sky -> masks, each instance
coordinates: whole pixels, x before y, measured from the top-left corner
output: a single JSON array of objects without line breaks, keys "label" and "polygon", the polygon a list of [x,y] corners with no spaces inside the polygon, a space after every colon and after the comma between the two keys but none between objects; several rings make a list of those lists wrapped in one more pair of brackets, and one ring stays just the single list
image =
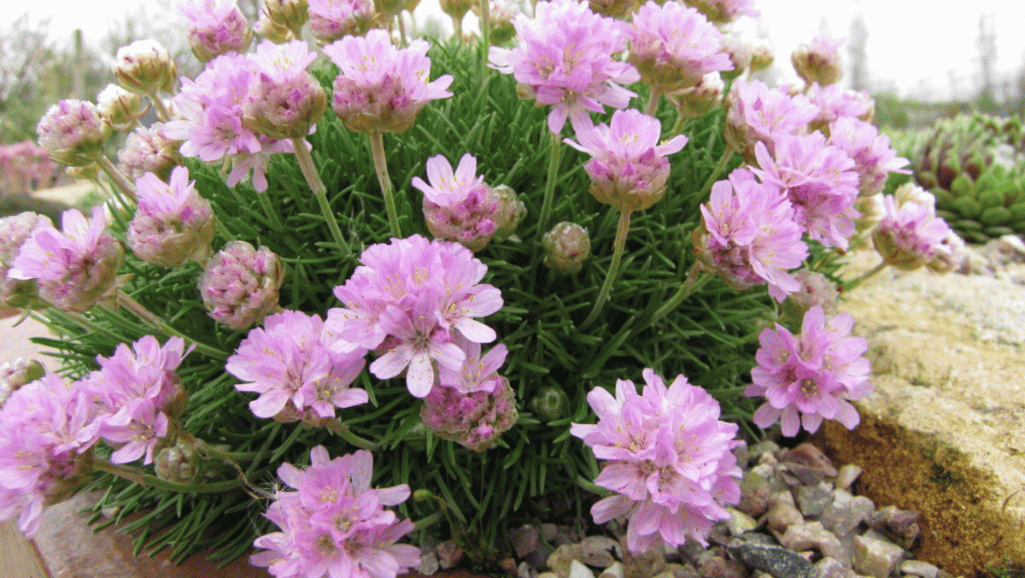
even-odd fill
[{"label": "sky", "polygon": [[[763,39],[775,51],[780,80],[796,79],[789,64],[789,54],[798,44],[809,41],[816,33],[825,32],[836,38],[847,37],[854,16],[860,12],[869,31],[867,43],[867,61],[873,88],[884,88],[901,96],[935,100],[971,96],[978,88],[978,43],[980,14],[990,18],[996,45],[995,73],[998,79],[1011,78],[1025,65],[1025,34],[1020,33],[1025,20],[1025,2],[1002,0],[974,0],[970,3],[946,3],[928,0],[755,0],[755,5],[762,13],[758,19],[742,18],[735,25],[736,31],[748,40]],[[81,0],[34,0],[21,6],[22,12],[8,8],[0,12],[0,30],[7,29],[15,18],[28,11],[33,22],[49,17],[51,38],[70,39],[73,29],[84,28],[86,41],[97,43],[115,22],[123,22],[126,14],[141,14],[158,22],[184,22],[174,8],[177,0],[98,0],[84,10]],[[423,0],[417,12],[420,18],[432,13],[438,15],[449,29],[448,17],[439,12],[436,0]]]}]

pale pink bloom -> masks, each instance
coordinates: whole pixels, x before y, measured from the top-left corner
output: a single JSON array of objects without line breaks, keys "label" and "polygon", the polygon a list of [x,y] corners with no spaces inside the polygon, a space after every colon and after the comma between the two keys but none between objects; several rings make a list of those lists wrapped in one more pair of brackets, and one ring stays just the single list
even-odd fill
[{"label": "pale pink bloom", "polygon": [[771,154],[775,149],[775,142],[778,138],[807,132],[808,124],[817,118],[820,109],[802,94],[792,95],[779,88],[770,88],[764,82],[757,80],[744,81],[737,79],[725,99],[727,113],[724,133],[728,146],[741,153],[750,164],[755,162],[755,147],[757,142],[763,142]]},{"label": "pale pink bloom", "polygon": [[18,279],[9,275],[15,259],[23,246],[40,220],[50,221],[47,217],[31,212],[23,212],[18,214],[0,218],[0,306],[9,307],[20,307],[31,306],[37,302],[37,288],[34,279]]},{"label": "pale pink bloom", "polygon": [[238,331],[247,329],[281,308],[278,304],[279,290],[285,278],[285,268],[279,257],[262,245],[258,250],[245,241],[229,241],[222,250],[208,260],[198,282],[198,288],[209,315],[214,319]]},{"label": "pale pink bloom", "polygon": [[424,193],[423,208],[429,232],[437,238],[455,241],[475,252],[484,248],[491,240],[498,228],[495,220],[500,206],[481,176],[476,175],[476,158],[468,154],[463,154],[456,171],[442,154],[427,159],[426,167],[429,184],[419,177],[413,177],[412,185]]},{"label": "pale pink bloom", "polygon": [[347,36],[323,48],[324,53],[340,68],[340,75],[335,79],[332,106],[345,126],[353,131],[363,133],[386,132],[404,132],[411,127],[416,117],[429,101],[453,96],[447,89],[454,77],[445,74],[434,81],[429,81],[431,61],[426,55],[429,46],[425,40],[414,40],[405,48],[397,48],[392,45],[389,32],[379,29],[372,29],[364,37]]},{"label": "pale pink bloom", "polygon": [[859,195],[863,197],[871,196],[882,192],[890,173],[911,174],[905,167],[909,164],[908,160],[897,156],[887,136],[879,133],[877,128],[871,123],[849,117],[840,117],[830,125],[829,143],[843,151],[856,162],[854,169],[859,175]]},{"label": "pale pink bloom", "polygon": [[210,203],[201,197],[195,187],[195,181],[189,181],[188,168],[175,166],[167,183],[152,173],[147,173],[136,180],[137,209],[134,217],[129,224],[126,236],[128,245],[141,260],[163,267],[176,267],[188,261],[204,264],[211,254],[211,244],[215,231],[215,220]]},{"label": "pale pink bloom", "polygon": [[602,388],[593,389],[586,398],[599,419],[596,425],[571,424],[571,434],[582,439],[594,452],[596,457],[608,460],[594,483],[618,493],[594,503],[591,512],[596,524],[622,516],[628,517],[627,546],[635,555],[663,543],[676,547],[689,538],[707,544],[708,533],[715,522],[730,518],[725,505],[740,502],[739,479],[742,473],[731,450],[742,442],[734,440],[739,427],[719,420],[720,410],[718,402],[702,388],[689,384],[681,374],[669,386],[650,368],[643,373],[646,384],[639,395],[632,381],[617,380],[615,397]]},{"label": "pale pink bloom", "polygon": [[741,290],[766,283],[771,296],[779,302],[802,286],[788,271],[799,267],[808,255],[807,245],[801,240],[803,229],[794,220],[794,211],[785,194],[775,185],[758,183],[751,172],[745,169],[736,169],[724,180],[713,184],[709,201],[700,207],[703,219],[703,228],[694,232],[692,238],[701,268],[720,277],[734,289]]},{"label": "pale pink bloom", "polygon": [[560,0],[553,2],[537,2],[533,19],[521,13],[513,20],[519,44],[513,49],[491,47],[489,54],[490,66],[510,75],[542,105],[554,105],[547,119],[550,132],[560,134],[568,117],[577,133],[593,123],[587,111],[604,113],[604,105],[624,109],[635,94],[622,87],[640,80],[640,75],[632,65],[615,59],[626,50],[626,34],[615,19],[600,16],[591,11],[586,3],[573,0]]},{"label": "pale pink bloom", "polygon": [[706,74],[733,69],[730,56],[723,51],[721,32],[694,8],[675,2],[668,2],[662,5],[650,0],[632,15],[632,24],[627,28],[630,42],[629,60],[639,71],[643,81],[662,92],[673,92],[697,85]]},{"label": "pale pink bloom", "polygon": [[575,148],[592,156],[592,160],[585,164],[585,169],[592,181],[589,191],[602,203],[609,204],[624,212],[649,208],[664,196],[671,166],[665,156],[680,151],[687,143],[688,137],[679,135],[660,144],[661,125],[658,120],[633,109],[614,111],[609,125],[601,125],[584,128],[577,133],[579,144],[569,139],[563,141]]},{"label": "pale pink bloom", "polygon": [[58,231],[49,221],[39,221],[22,247],[8,272],[8,277],[14,279],[36,279],[40,297],[59,310],[81,313],[90,309],[101,300],[108,297],[115,288],[117,273],[124,259],[124,250],[120,243],[105,230],[106,220],[102,207],[94,207],[90,221],[76,209],[70,209],[62,214],[62,230]]},{"label": "pale pink bloom", "polygon": [[237,390],[259,393],[260,397],[249,404],[250,408],[257,417],[274,419],[285,422],[302,419],[314,423],[319,419],[335,417],[335,408],[344,408],[366,403],[369,399],[365,390],[349,387],[365,367],[365,350],[355,350],[345,353],[332,350],[333,336],[324,330],[324,324],[319,316],[288,310],[266,317],[264,327],[252,329],[226,363],[226,370],[244,382],[234,385]]},{"label": "pale pink bloom", "polygon": [[795,49],[791,56],[792,63],[798,75],[808,84],[817,83],[823,86],[834,84],[843,76],[843,67],[840,59],[839,48],[843,43],[845,39],[833,39],[823,35],[818,35],[809,43],[802,43]]},{"label": "pale pink bloom", "polygon": [[181,156],[177,150],[181,143],[165,137],[162,131],[164,124],[159,122],[147,127],[138,127],[126,138],[124,146],[118,153],[118,159],[122,169],[129,178],[133,180],[138,178],[147,173],[153,173],[162,180],[168,179],[173,168],[181,163]]},{"label": "pale pink bloom", "polygon": [[185,16],[189,23],[189,38],[193,52],[200,61],[207,62],[219,55],[230,52],[244,53],[248,48],[252,39],[252,30],[248,22],[237,5],[237,0],[191,0],[178,4],[179,9]]},{"label": "pale pink bloom", "polygon": [[783,436],[792,437],[803,427],[808,432],[816,432],[824,419],[835,419],[851,430],[861,421],[855,408],[849,401],[861,399],[872,393],[873,389],[869,380],[870,364],[863,356],[869,346],[864,338],[849,336],[854,318],[844,312],[827,319],[821,306],[814,306],[805,314],[800,335],[795,336],[783,326],[763,330],[759,336],[760,347],[756,353],[757,366],[752,371],[752,383],[745,391],[746,396],[764,396],[767,400],[755,411],[753,422],[764,430],[779,420]]},{"label": "pale pink bloom", "polygon": [[905,202],[898,207],[893,195],[884,195],[883,200],[884,214],[878,225],[873,229],[872,236],[874,246],[887,264],[902,270],[913,270],[929,264],[939,253],[950,252],[949,241],[951,230],[944,219],[936,216],[931,205],[914,202]]},{"label": "pale pink bloom", "polygon": [[870,96],[866,93],[845,89],[837,84],[822,86],[814,82],[808,89],[806,93],[813,104],[819,108],[819,115],[811,122],[814,127],[827,128],[834,121],[842,117],[856,118],[869,122],[874,112],[874,104]]},{"label": "pale pink bloom", "polygon": [[759,168],[752,167],[752,171],[764,182],[782,188],[795,209],[795,220],[806,230],[810,237],[828,247],[848,248],[848,239],[856,232],[853,217],[859,216],[853,205],[858,197],[859,176],[855,168],[855,161],[839,148],[828,144],[824,136],[818,131],[807,135],[779,137],[775,144],[775,153],[771,154],[763,142],[756,143],[755,150]]},{"label": "pale pink bloom", "polygon": [[311,465],[303,471],[286,462],[277,470],[281,480],[296,491],[279,490],[265,515],[281,530],[256,538],[254,546],[265,549],[250,558],[252,564],[264,567],[277,578],[339,578],[392,578],[420,564],[420,550],[414,546],[395,543],[416,527],[407,519],[399,520],[395,513],[383,507],[401,504],[410,496],[410,489],[406,484],[382,489],[371,489],[372,455],[364,449],[332,460],[323,445],[311,449]]},{"label": "pale pink bloom", "polygon": [[51,106],[40,120],[36,128],[39,145],[58,163],[75,167],[82,167],[90,165],[95,162],[103,152],[103,145],[113,132],[110,126],[101,116],[93,103],[66,98]]},{"label": "pale pink bloom", "polygon": [[309,22],[310,32],[322,43],[330,43],[348,35],[358,36],[366,32],[377,19],[374,2],[370,0],[309,0]]}]

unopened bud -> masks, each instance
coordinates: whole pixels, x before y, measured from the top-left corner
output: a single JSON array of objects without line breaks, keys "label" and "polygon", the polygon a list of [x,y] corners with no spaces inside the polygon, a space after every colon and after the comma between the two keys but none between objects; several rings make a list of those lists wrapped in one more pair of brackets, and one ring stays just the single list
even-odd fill
[{"label": "unopened bud", "polygon": [[25,358],[15,358],[0,365],[0,408],[4,404],[9,396],[23,386],[41,378],[46,374],[45,369],[38,361]]},{"label": "unopened bud", "polygon": [[247,128],[275,140],[301,138],[309,134],[311,128],[323,114],[327,105],[327,97],[322,87],[310,74],[304,73],[288,79],[275,79],[263,76],[250,87],[250,97],[243,106],[243,122]]},{"label": "unopened bud", "polygon": [[275,43],[282,44],[295,38],[287,26],[272,19],[265,14],[262,14],[253,29],[260,37]]},{"label": "unopened bud", "polygon": [[752,61],[752,51],[750,47],[738,39],[732,36],[723,36],[722,48],[729,56],[733,66],[733,70],[720,71],[722,78],[727,80],[736,78],[742,75],[749,67]]},{"label": "unopened bud", "polygon": [[810,85],[816,82],[823,86],[831,85],[839,80],[843,75],[843,69],[838,49],[844,40],[835,40],[822,36],[817,36],[808,44],[801,44],[794,51],[791,56],[792,63],[798,75]]},{"label": "unopened bud", "polygon": [[231,52],[244,53],[250,45],[253,33],[249,23],[237,5],[235,0],[194,0],[179,5],[180,9],[189,21],[189,39],[193,54],[202,62],[208,62],[219,55]]},{"label": "unopened bud", "polygon": [[860,216],[855,221],[856,230],[858,234],[862,234],[874,228],[881,220],[885,214],[885,209],[883,203],[883,196],[882,193],[865,197],[858,197],[855,202],[855,208],[858,212]]},{"label": "unopened bud", "polygon": [[177,77],[176,65],[166,48],[154,40],[140,40],[119,49],[112,69],[115,77],[120,85],[130,91],[150,95],[163,91],[171,92]]},{"label": "unopened bud", "polygon": [[476,0],[440,0],[440,6],[443,12],[455,19],[463,19],[468,11],[469,12]]},{"label": "unopened bud", "polygon": [[589,256],[591,247],[588,232],[580,225],[569,222],[561,222],[542,237],[542,246],[544,253],[544,265],[556,273],[566,275],[575,274],[582,269],[584,260]]},{"label": "unopened bud", "polygon": [[593,12],[609,17],[620,19],[624,19],[635,10],[640,0],[588,0],[588,4]]},{"label": "unopened bud", "polygon": [[182,164],[182,158],[178,150],[180,142],[167,138],[162,131],[164,123],[155,123],[148,127],[137,127],[133,132],[129,134],[122,149],[118,154],[118,159],[124,172],[133,181],[147,173],[152,173],[162,180],[166,181],[175,167]]},{"label": "unopened bud", "polygon": [[931,193],[913,182],[909,182],[897,187],[894,192],[895,205],[898,209],[908,203],[916,203],[927,207],[931,210],[935,210],[935,196]]},{"label": "unopened bud", "polygon": [[500,241],[508,239],[515,233],[519,224],[527,214],[526,206],[518,197],[514,190],[506,185],[499,185],[491,189],[491,195],[498,204],[498,210],[492,217],[497,226],[493,238]]},{"label": "unopened bud", "polygon": [[[308,18],[308,0],[265,0],[261,18],[266,17],[281,27],[288,29],[294,38],[301,38],[301,30]],[[273,38],[267,38],[276,42]]]},{"label": "unopened bud", "polygon": [[789,295],[781,305],[781,320],[800,325],[806,312],[815,306],[821,306],[827,315],[835,311],[839,296],[836,285],[821,273],[803,269],[792,273],[793,277],[802,285],[801,289]]},{"label": "unopened bud", "polygon": [[130,92],[115,84],[109,84],[97,95],[97,112],[116,130],[125,130],[131,128],[148,109],[138,93]]},{"label": "unopened bud", "polygon": [[705,75],[699,83],[691,87],[668,95],[670,99],[678,109],[681,117],[686,119],[699,117],[715,109],[721,105],[723,98],[723,92],[725,85],[719,73],[714,72]]},{"label": "unopened bud", "polygon": [[562,387],[554,386],[543,386],[535,395],[531,400],[529,405],[531,412],[547,422],[564,418],[568,414],[570,405],[568,396]]},{"label": "unopened bud", "polygon": [[750,70],[752,73],[768,69],[774,64],[774,55],[772,51],[768,46],[762,45],[751,48],[751,54]]},{"label": "unopened bud", "polygon": [[37,125],[38,144],[47,151],[54,161],[69,166],[86,166],[95,163],[103,152],[103,146],[112,133],[111,126],[99,113],[92,103],[71,99],[64,99],[50,107]]},{"label": "unopened bud", "polygon": [[176,446],[166,447],[158,451],[153,462],[155,472],[160,479],[181,483],[193,483],[201,481],[205,473],[204,461],[196,450],[181,440],[177,440]]},{"label": "unopened bud", "polygon": [[937,248],[936,254],[926,265],[928,269],[935,273],[944,274],[961,270],[968,257],[965,242],[957,233],[952,230]]},{"label": "unopened bud", "polygon": [[229,241],[221,251],[216,254],[207,262],[198,284],[199,290],[210,317],[238,331],[248,329],[268,315],[281,309],[278,303],[279,291],[285,276],[285,267],[278,256],[262,245],[258,250],[245,241]]}]

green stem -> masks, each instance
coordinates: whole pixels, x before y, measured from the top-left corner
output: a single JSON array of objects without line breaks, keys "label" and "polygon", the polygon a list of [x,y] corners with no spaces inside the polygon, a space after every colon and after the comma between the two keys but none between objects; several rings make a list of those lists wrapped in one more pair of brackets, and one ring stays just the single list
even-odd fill
[{"label": "green stem", "polygon": [[491,45],[491,33],[490,10],[490,0],[479,0],[481,3],[481,15],[480,22],[482,37],[484,45],[484,53],[485,61],[488,57],[489,48]]},{"label": "green stem", "polygon": [[355,434],[344,424],[336,418],[328,421],[325,425],[328,429],[349,443],[359,448],[374,451],[379,450],[379,445]]},{"label": "green stem", "polygon": [[166,335],[182,337],[186,343],[195,345],[197,351],[215,359],[224,360],[228,356],[225,352],[211,346],[197,342],[178,331],[150,312],[141,304],[122,290],[117,288],[116,292],[118,305],[130,311],[148,326]]},{"label": "green stem", "polygon": [[327,189],[320,177],[306,142],[305,138],[292,138],[295,155],[303,175],[315,197],[333,238],[339,249],[348,252],[349,246],[345,241],[338,224],[337,219],[332,210],[327,198]]},{"label": "green stem", "polygon": [[143,486],[147,486],[179,493],[218,493],[232,490],[243,486],[243,481],[239,479],[208,483],[197,483],[199,484],[174,482],[149,475],[139,469],[110,463],[104,460],[94,459],[92,465],[97,470],[102,471],[133,482]]},{"label": "green stem", "polygon": [[680,134],[681,133],[688,118],[681,114],[678,117],[671,130],[667,139],[670,139]]},{"label": "green stem", "polygon": [[283,224],[278,214],[271,203],[267,192],[257,192],[256,194],[262,209],[270,222],[272,223],[275,228],[279,230],[283,228]]},{"label": "green stem", "polygon": [[106,156],[101,154],[98,159],[98,164],[116,186],[128,197],[134,202],[136,202],[136,188],[127,178]]},{"label": "green stem", "polygon": [[168,122],[172,117],[167,107],[156,93],[147,94],[156,109],[158,118],[162,122]]},{"label": "green stem", "polygon": [[[698,267],[697,262],[688,273],[686,280],[677,293],[662,305],[651,317],[652,321],[663,318],[677,307],[695,291],[713,279],[713,275],[701,275],[702,271]],[[638,329],[646,328],[651,323],[649,323]]]},{"label": "green stem", "polygon": [[609,495],[610,491],[605,488],[598,486],[589,480],[578,474],[574,480],[575,484],[586,491],[599,495]]},{"label": "green stem", "polygon": [[699,198],[703,199],[707,197],[712,185],[717,179],[734,154],[733,150],[730,146],[726,146],[723,155],[711,174],[702,186]]},{"label": "green stem", "polygon": [[661,92],[653,87],[646,105],[645,110],[646,115],[654,117],[661,96]]},{"label": "green stem", "polygon": [[562,143],[561,134],[551,133],[550,156],[545,190],[541,209],[538,221],[537,235],[544,235],[547,231],[547,224],[552,208],[555,184],[557,179],[561,153],[561,147]]},{"label": "green stem", "polygon": [[465,42],[463,35],[462,22],[465,17],[465,13],[462,17],[457,17],[453,15],[450,15],[451,19],[453,23],[454,30],[454,34],[460,42]]},{"label": "green stem", "polygon": [[445,516],[441,510],[438,510],[425,517],[415,521],[414,524],[418,529],[425,529],[439,522]]},{"label": "green stem", "polygon": [[394,189],[388,173],[382,132],[374,132],[367,135],[370,141],[372,156],[377,176],[385,203],[390,228],[393,237],[402,238],[401,230],[399,226],[397,211],[394,196]]},{"label": "green stem", "polygon": [[224,239],[229,241],[234,239],[221,220],[215,217],[214,220],[217,233]]},{"label": "green stem", "polygon": [[622,211],[619,216],[613,248],[613,256],[604,282],[600,290],[591,312],[579,329],[583,329],[590,325],[598,316],[608,299],[610,294],[612,285],[618,273],[625,247],[626,238],[628,234],[632,211]]},{"label": "green stem", "polygon": [[888,263],[884,260],[873,268],[852,280],[844,283],[845,290],[852,290],[868,279],[877,274],[886,268]]}]

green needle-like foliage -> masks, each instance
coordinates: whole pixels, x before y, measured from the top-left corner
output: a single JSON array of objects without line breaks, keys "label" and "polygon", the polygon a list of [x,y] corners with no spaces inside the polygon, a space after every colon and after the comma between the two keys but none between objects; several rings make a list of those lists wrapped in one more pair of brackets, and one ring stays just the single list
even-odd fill
[{"label": "green needle-like foliage", "polygon": [[[419,419],[420,402],[409,394],[402,378],[382,382],[365,372],[354,385],[368,390],[372,403],[338,412],[353,434],[375,443],[375,485],[409,484],[413,490],[426,489],[442,500],[457,528],[446,528],[436,500],[404,503],[401,513],[413,519],[438,522],[425,530],[457,537],[481,565],[504,543],[504,531],[542,513],[545,496],[567,501],[571,511],[586,513],[589,504],[574,480],[598,474],[594,456],[569,434],[570,422],[594,422],[585,395],[595,387],[612,388],[617,379],[637,379],[647,366],[670,379],[681,372],[719,398],[726,418],[744,422],[754,407],[741,395],[754,359],[756,329],[772,305],[762,288],[740,294],[714,279],[665,316],[653,315],[682,286],[694,261],[689,234],[700,222],[701,187],[723,154],[721,109],[684,124],[690,143],[673,158],[668,193],[655,207],[634,213],[621,268],[602,316],[584,330],[577,329],[591,309],[611,260],[617,216],[587,193],[589,180],[582,168],[587,156],[564,146],[550,222],[573,221],[591,232],[592,255],[578,275],[556,277],[541,265],[537,226],[548,163],[547,109],[517,98],[514,79],[484,66],[480,49],[452,42],[432,47],[432,75],[453,74],[452,97],[429,104],[408,133],[384,135],[388,168],[396,188],[398,217],[404,235],[427,234],[419,193],[410,183],[413,176],[424,176],[426,159],[441,153],[454,163],[465,153],[474,154],[488,185],[506,184],[521,194],[529,213],[512,240],[493,243],[476,255],[490,268],[484,281],[501,289],[506,307],[486,320],[510,351],[503,371],[516,393],[520,419],[493,449],[479,455],[428,433]],[[245,554],[255,537],[273,529],[262,517],[281,462],[306,463],[311,446],[323,443],[334,456],[356,449],[328,431],[258,419],[247,408],[252,395],[234,390],[235,379],[224,371],[223,361],[193,352],[179,371],[191,400],[181,422],[191,435],[251,456],[212,474],[211,481],[244,477],[244,487],[220,494],[175,494],[97,474],[90,486],[107,490],[94,510],[118,506],[118,518],[145,511],[130,527],[138,532],[137,547],[150,552],[169,547],[178,560],[206,547],[226,561]],[[389,241],[389,224],[366,137],[346,130],[330,110],[307,140],[347,246],[338,248],[293,156],[276,154],[269,166],[270,187],[263,199],[247,184],[228,189],[218,169],[195,161],[187,164],[201,194],[211,201],[227,236],[270,248],[286,262],[287,276],[280,297],[281,307],[322,315],[340,305],[331,290],[347,280],[367,245]],[[245,335],[216,324],[205,312],[195,285],[201,268],[194,264],[168,271],[129,257],[125,272],[134,275],[124,290],[185,336],[231,354]],[[95,355],[110,355],[119,342],[132,342],[150,331],[128,312],[97,309],[86,316],[92,328],[59,313],[49,313],[49,321],[67,337],[45,342],[54,347],[68,377],[79,377],[96,368]],[[562,415],[537,416],[529,412],[533,398],[551,387],[564,391],[570,403]],[[328,90],[337,71],[326,62],[314,72]],[[675,121],[675,111],[664,102],[659,114],[666,131]],[[116,226],[123,232],[130,215],[118,214]],[[218,236],[214,249],[229,240]]]}]

